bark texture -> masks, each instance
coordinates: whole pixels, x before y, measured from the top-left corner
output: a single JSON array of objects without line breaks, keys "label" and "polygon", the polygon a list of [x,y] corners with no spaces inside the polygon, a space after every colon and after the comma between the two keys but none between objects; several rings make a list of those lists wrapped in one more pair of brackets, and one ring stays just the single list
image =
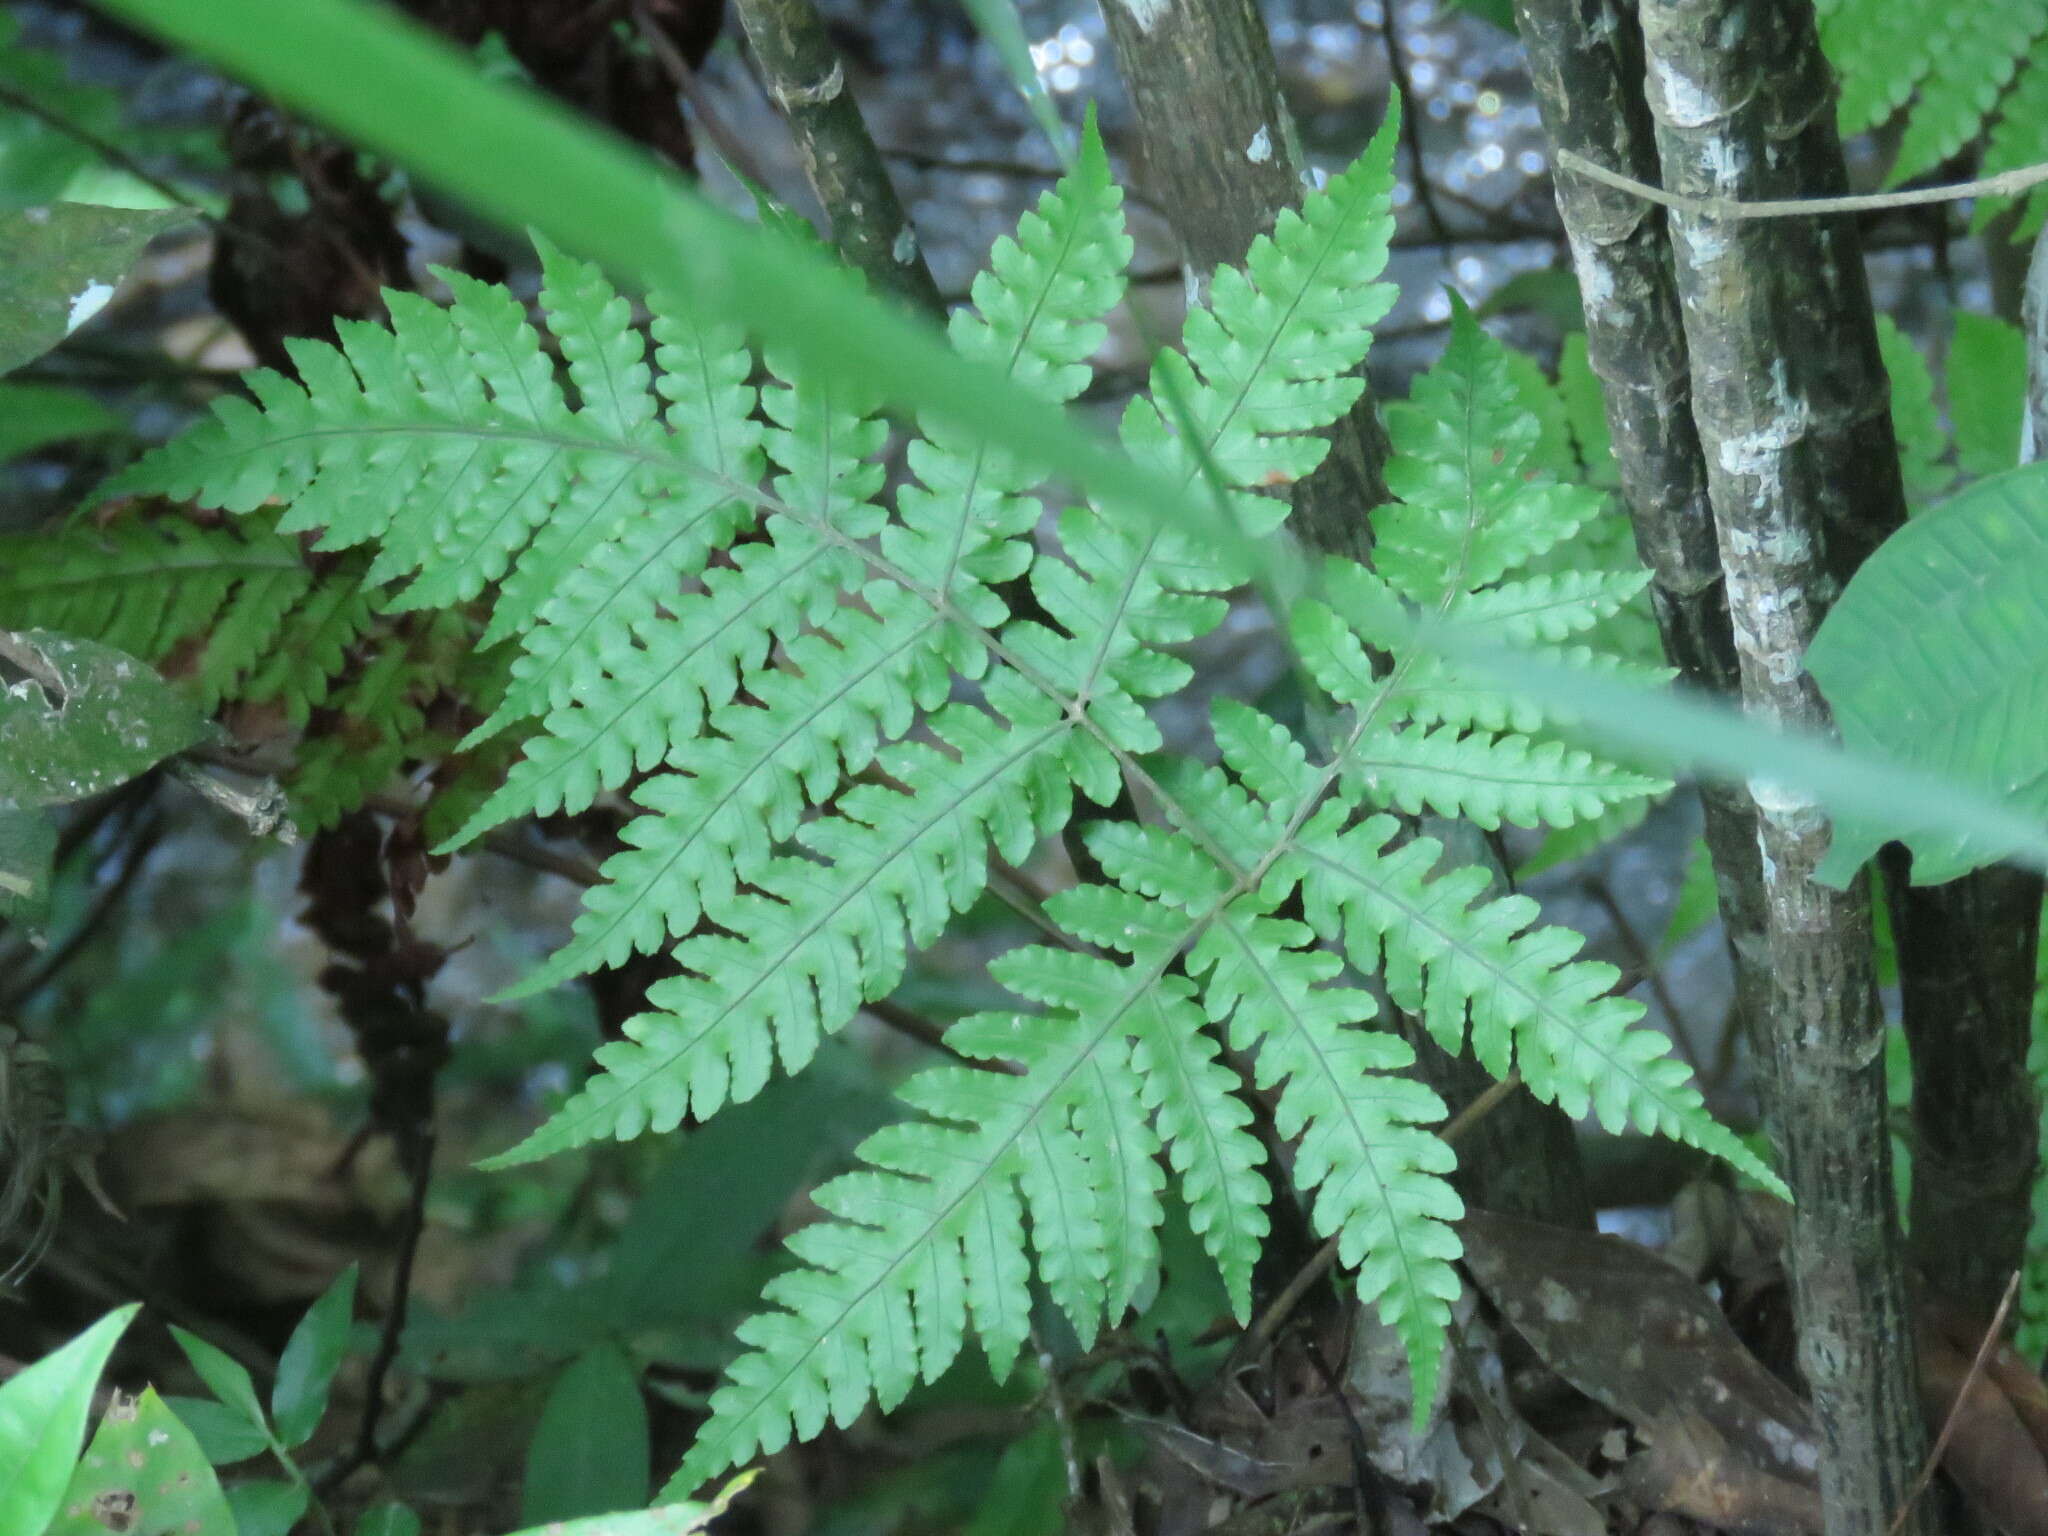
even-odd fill
[{"label": "bark texture", "polygon": [[[1671,223],[1699,434],[1708,472],[1746,709],[1770,722],[1809,731],[1832,730],[1830,714],[1802,659],[1838,588],[1835,571],[1852,569],[1905,506],[1857,231],[1848,219],[1734,220],[1674,213]],[[1768,1030],[1776,1046],[1786,1173],[1797,1200],[1790,1255],[1802,1361],[1822,1433],[1821,1487],[1828,1536],[1886,1532],[1926,1453],[1891,1177],[1883,1076],[1884,1023],[1874,981],[1867,874],[1839,893],[1809,878],[1828,846],[1829,822],[1819,805],[1778,785],[1754,781],[1773,972]],[[1807,0],[1641,0],[1646,72],[1665,187],[1687,195],[1747,200],[1841,193],[1846,179],[1833,116],[1833,92]],[[1932,1530],[1924,1503],[1906,1515],[1904,1531]]]},{"label": "bark texture", "polygon": [[[1298,202],[1301,187],[1293,126],[1280,90],[1269,38],[1254,0],[1101,0],[1117,66],[1135,104],[1147,190],[1171,216],[1188,271],[1191,298],[1201,295],[1216,266],[1240,262],[1255,236],[1270,229],[1280,210]],[[1591,1227],[1592,1209],[1571,1123],[1563,1114],[1519,1089],[1482,1121],[1460,1151],[1458,1181],[1465,1199],[1494,1210],[1567,1225]],[[1331,451],[1322,466],[1295,488],[1291,527],[1312,548],[1370,560],[1369,510],[1389,498],[1383,478],[1388,442],[1369,390],[1333,433]],[[1417,1069],[1456,1113],[1493,1081],[1470,1058],[1449,1056],[1418,1024],[1404,1030],[1417,1052]],[[1462,851],[1491,864],[1491,855],[1476,838]]]},{"label": "bark texture", "polygon": [[846,82],[844,65],[812,0],[736,0],[736,11],[769,92],[790,122],[809,181],[831,223],[832,241],[844,260],[865,274],[875,291],[895,296],[928,315],[944,317],[945,306],[929,270],[916,235]]},{"label": "bark texture", "polygon": [[2042,877],[2031,871],[2000,865],[1939,887],[1911,887],[1901,845],[1892,845],[1883,858],[1898,957],[1903,1020],[1914,1062],[1911,1116],[1914,1134],[1909,1255],[1928,1291],[1988,1324],[2012,1273],[2022,1265],[2032,1215],[2031,1192],[2038,1161],[2040,1107],[2027,1066],[2042,894]]},{"label": "bark texture", "polygon": [[[1101,0],[1117,67],[1136,108],[1144,185],[1159,207],[1168,210],[1187,271],[1190,299],[1204,295],[1215,267],[1240,262],[1255,235],[1270,229],[1279,211],[1300,200],[1296,136],[1280,89],[1270,41],[1254,0]],[[1387,499],[1382,471],[1389,447],[1369,391],[1332,433],[1329,457],[1295,492],[1293,525],[1306,544],[1363,559],[1371,548],[1367,511]]]},{"label": "bark texture", "polygon": [[[1556,199],[1572,250],[1585,310],[1589,361],[1601,384],[1613,445],[1640,555],[1653,574],[1652,597],[1667,658],[1689,686],[1717,696],[1737,696],[1740,681],[1705,466],[1693,417],[1688,355],[1663,208],[1560,168],[1555,173]],[[1642,182],[1659,177],[1655,132],[1643,91],[1642,43],[1634,9],[1615,0],[1518,0],[1516,16],[1549,142]],[[1771,1113],[1771,1050],[1757,1032],[1769,994],[1770,964],[1754,806],[1744,789],[1716,782],[1701,786],[1706,838],[1715,872],[1720,912],[1735,968],[1737,1010],[1750,1043],[1766,1111]]]}]

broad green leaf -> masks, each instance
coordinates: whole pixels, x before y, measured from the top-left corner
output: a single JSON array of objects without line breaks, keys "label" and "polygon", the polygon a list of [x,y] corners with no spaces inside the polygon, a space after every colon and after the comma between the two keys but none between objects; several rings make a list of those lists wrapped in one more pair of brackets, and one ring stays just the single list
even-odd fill
[{"label": "broad green leaf", "polygon": [[1711,856],[1703,838],[1695,840],[1684,870],[1677,899],[1674,904],[1658,947],[1660,955],[1667,958],[1683,943],[1717,915],[1718,899]]},{"label": "broad green leaf", "polygon": [[48,351],[102,309],[147,242],[159,232],[190,219],[189,211],[114,209],[74,203],[54,203],[0,214],[0,373],[10,372]]},{"label": "broad green leaf", "polygon": [[53,813],[47,808],[0,810],[0,917],[33,930],[41,927],[48,914],[57,832]]},{"label": "broad green leaf", "polygon": [[171,1333],[202,1380],[223,1405],[239,1414],[252,1426],[265,1430],[266,1421],[254,1384],[247,1369],[213,1344],[173,1324]]},{"label": "broad green leaf", "polygon": [[1566,333],[1582,333],[1585,325],[1583,303],[1576,274],[1565,268],[1540,268],[1517,273],[1493,291],[1474,311],[1482,319],[1518,312],[1533,312],[1550,320]]},{"label": "broad green leaf", "polygon": [[142,661],[102,643],[38,630],[0,634],[0,657],[23,676],[0,692],[0,810],[60,804],[87,798],[140,775],[158,762],[204,740],[212,727],[194,703]]},{"label": "broad green leaf", "polygon": [[[605,1284],[604,1314],[620,1332],[680,1318],[715,1319],[752,1300],[765,1276],[756,1241],[820,1160],[843,1154],[886,1117],[887,1100],[842,1081],[848,1074],[814,1069],[773,1084],[762,1095],[688,1131],[649,1182],[620,1231]],[[844,1144],[834,1148],[818,1132],[828,1126]],[[678,1287],[674,1276],[687,1270],[692,1284]]]},{"label": "broad green leaf", "polygon": [[61,386],[0,381],[0,464],[52,442],[116,432],[123,428],[123,419],[84,391]]},{"label": "broad green leaf", "polygon": [[308,1487],[303,1483],[268,1479],[237,1483],[228,1489],[227,1498],[235,1523],[236,1536],[289,1536],[310,1502]]},{"label": "broad green leaf", "polygon": [[250,1423],[242,1413],[214,1399],[173,1395],[165,1399],[168,1406],[197,1440],[209,1463],[217,1467],[231,1466],[264,1454],[270,1447],[269,1439],[262,1429]]},{"label": "broad green leaf", "polygon": [[1825,739],[1773,729],[1724,704],[1678,690],[1656,691],[1509,652],[1460,632],[1454,624],[1417,625],[1421,641],[1484,671],[1508,689],[1571,716],[1575,730],[1631,761],[1657,764],[1672,772],[1695,771],[1736,783],[1760,780],[1813,795],[1838,822],[1855,819],[1890,828],[1891,836],[1942,836],[1981,840],[2031,867],[2048,870],[2048,826],[1987,794],[1976,784],[1860,751],[1846,751]]},{"label": "broad green leaf", "polygon": [[215,1474],[195,1437],[151,1387],[135,1399],[117,1393],[74,1474],[59,1514],[45,1536],[208,1536],[237,1536],[234,1520]]},{"label": "broad green leaf", "polygon": [[139,1303],[116,1309],[62,1348],[25,1368],[0,1386],[0,1532],[37,1536],[57,1511],[77,1460],[95,1385],[118,1339],[138,1311]]},{"label": "broad green leaf", "polygon": [[[0,9],[0,84],[19,98],[33,103],[58,120],[104,137],[118,133],[122,111],[120,97],[107,87],[74,83],[59,56],[21,43],[19,21],[8,11]],[[57,200],[96,156],[79,138],[33,113],[10,107],[0,111],[0,207],[14,209]]]},{"label": "broad green leaf", "polygon": [[648,1501],[650,1448],[647,1412],[637,1372],[622,1349],[606,1342],[590,1350],[561,1374],[549,1398],[528,1450],[521,1518],[535,1524],[609,1512],[638,1509]]},{"label": "broad green leaf", "polygon": [[351,1264],[311,1306],[289,1339],[280,1359],[270,1407],[278,1440],[288,1449],[302,1445],[312,1434],[324,1413],[332,1380],[346,1350],[357,1280],[357,1265]]},{"label": "broad green leaf", "polygon": [[[1986,478],[1906,526],[1863,562],[1808,649],[1807,664],[1829,702],[1846,746],[1973,786],[2038,824],[2048,823],[2048,488],[2048,464],[2036,464]],[[1940,883],[2006,854],[2008,845],[1951,829],[1901,828],[1896,810],[1891,815],[1839,822],[1819,879],[1844,882],[1883,842],[1901,836],[1912,850],[1914,884]]]}]

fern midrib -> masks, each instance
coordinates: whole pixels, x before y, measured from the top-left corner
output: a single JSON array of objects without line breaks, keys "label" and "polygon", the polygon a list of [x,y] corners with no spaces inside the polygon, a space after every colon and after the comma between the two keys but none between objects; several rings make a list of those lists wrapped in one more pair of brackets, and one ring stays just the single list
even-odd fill
[{"label": "fern midrib", "polygon": [[[1261,949],[1226,915],[1219,927],[1237,947],[1263,985],[1269,998],[1286,1017],[1290,1030],[1305,1043],[1340,1109],[1354,1142],[1361,1152],[1364,1171],[1381,1194],[1381,1203],[1388,1211],[1394,1209],[1388,1181],[1378,1168],[1375,1143],[1354,1110],[1354,1096],[1325,1053],[1315,1031],[1302,1018],[1285,989],[1266,964]],[[1403,1224],[1397,1220],[1387,1223],[1396,1245],[1408,1295],[1425,1295]]]},{"label": "fern midrib", "polygon": [[[835,899],[783,943],[773,964],[758,963],[744,988],[726,1000],[720,1013],[705,1026],[706,1031],[732,1016],[793,954],[812,941],[847,906],[889,872],[902,854],[993,782],[1003,777],[1018,763],[1071,730],[1071,721],[1063,719],[1033,731],[1020,731],[1013,725],[1006,736],[1012,748],[1000,761],[977,775],[968,789],[925,815],[883,852],[870,856],[869,867],[858,882],[835,891]],[[605,1116],[607,1105],[593,1105],[575,1118],[550,1122],[560,1128],[551,1140],[571,1135],[570,1146],[591,1138],[580,1133],[589,1119]],[[670,1071],[685,1052],[675,1050],[662,1057],[658,1064],[638,1074],[641,1081]],[[913,800],[938,800],[928,794]]]},{"label": "fern midrib", "polygon": [[[837,685],[817,708],[793,720],[775,738],[773,748],[757,753],[742,776],[734,780],[716,800],[697,815],[691,839],[708,827],[724,807],[756,773],[769,771],[780,751],[799,735],[806,734],[811,723],[877,671],[896,661],[940,621],[934,613],[898,646],[878,653],[867,666],[836,673]],[[649,891],[665,883],[667,874],[692,846],[687,838],[663,861],[656,872],[637,883]],[[616,915],[599,936],[586,940],[579,938],[571,947],[580,951],[599,953],[625,919]],[[594,743],[603,733],[594,731],[588,740]],[[821,552],[827,547],[821,544],[816,548]],[[577,756],[585,749],[579,746]]]},{"label": "fern midrib", "polygon": [[[1422,766],[1412,760],[1393,757],[1377,758],[1364,754],[1370,747],[1362,747],[1346,754],[1342,760],[1348,769],[1369,775],[1385,770],[1452,778],[1470,784],[1496,786],[1503,789],[1527,789],[1538,792],[1611,789],[1626,786],[1626,779],[1614,769],[1582,751],[1560,753],[1554,765],[1560,772],[1554,777],[1513,776],[1470,768],[1459,762]],[[1541,762],[1536,749],[1542,745],[1508,735],[1499,741],[1521,739],[1532,749],[1524,753],[1523,761],[1533,765]],[[1575,766],[1583,771],[1578,777],[1565,777],[1562,770]]]},{"label": "fern midrib", "polygon": [[[1654,1090],[1633,1071],[1633,1065],[1602,1049],[1543,996],[1520,979],[1513,968],[1500,965],[1483,951],[1467,944],[1456,931],[1430,918],[1430,910],[1407,900],[1392,887],[1372,880],[1362,872],[1331,860],[1314,846],[1304,845],[1295,850],[1297,856],[1335,877],[1331,883],[1366,887],[1379,898],[1404,914],[1409,927],[1433,934],[1447,950],[1463,956],[1489,975],[1494,990],[1521,998],[1526,1006],[1525,1018],[1546,1018],[1605,1062],[1612,1077],[1631,1083],[1639,1095],[1663,1109],[1681,1126],[1692,1116],[1691,1108],[1673,1105],[1661,1090]],[[1599,964],[1575,959],[1571,964]],[[1503,948],[1513,945],[1511,939],[1503,941]]]},{"label": "fern midrib", "polygon": [[[1214,443],[1237,418],[1252,387],[1261,377],[1277,345],[1339,243],[1339,234],[1349,229],[1353,219],[1378,201],[1378,195],[1367,190],[1368,184],[1362,177],[1359,194],[1332,224],[1330,232],[1316,252],[1307,277],[1296,288],[1262,344],[1256,365],[1243,371],[1242,380],[1220,424],[1206,440],[1195,445],[1198,466],[1185,477],[1180,488],[1184,492],[1197,478],[1212,477],[1221,485],[1221,478],[1213,463]],[[1119,592],[1112,623],[1105,626],[1090,665],[1080,685],[1079,695],[1084,701],[1093,694],[1113,636],[1120,631],[1138,581],[1163,531],[1155,525],[1150,531]],[[1217,508],[1227,527],[1235,521],[1226,500]]]},{"label": "fern midrib", "polygon": [[[619,592],[630,587],[678,541],[691,533],[732,502],[717,486],[709,488],[718,494],[709,497],[692,515],[646,551],[637,565],[623,578],[611,583],[606,599],[587,608],[574,630],[542,667],[517,677],[516,687],[526,696],[545,708],[549,700],[548,681],[572,658],[580,659],[582,641],[600,621]],[[537,615],[535,627],[545,618]]]},{"label": "fern midrib", "polygon": [[[1217,1191],[1227,1211],[1226,1232],[1242,1231],[1241,1213],[1246,1204],[1237,1198],[1228,1174],[1229,1164],[1224,1152],[1224,1143],[1203,1109],[1203,1101],[1195,1078],[1165,1018],[1166,1007],[1162,1004],[1160,1024],[1162,1036],[1160,1055],[1170,1062],[1176,1079],[1181,1085],[1181,1099],[1193,1112],[1191,1116],[1208,1151],[1208,1163],[1218,1170]],[[1191,1030],[1199,1034],[1200,1016],[1198,1011]],[[1190,1001],[1186,1004],[1192,1011],[1196,1006]]]},{"label": "fern midrib", "polygon": [[1104,1305],[1130,1279],[1138,1261],[1138,1235],[1151,1233],[1155,1223],[1138,1213],[1136,1206],[1139,1195],[1128,1176],[1140,1160],[1149,1160],[1157,1148],[1130,1147],[1126,1119],[1115,1108],[1130,1091],[1130,1079],[1134,1070],[1127,1046],[1114,1074],[1108,1064],[1091,1053],[1090,1069],[1096,1077],[1104,1127],[1116,1176],[1110,1180],[1110,1198],[1114,1206],[1102,1224],[1109,1271],[1104,1278]]}]

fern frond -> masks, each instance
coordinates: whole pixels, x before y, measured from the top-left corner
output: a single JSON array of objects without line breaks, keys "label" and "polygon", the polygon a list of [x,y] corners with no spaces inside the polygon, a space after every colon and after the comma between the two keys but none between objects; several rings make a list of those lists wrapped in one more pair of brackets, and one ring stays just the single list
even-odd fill
[{"label": "fern frond", "polygon": [[648,999],[663,1011],[627,1022],[628,1040],[600,1048],[600,1072],[536,1135],[495,1162],[526,1161],[601,1137],[675,1128],[687,1110],[706,1116],[728,1101],[748,1099],[766,1083],[775,1052],[792,1072],[809,1062],[823,1030],[839,1028],[863,1002],[888,994],[901,978],[908,948],[931,941],[955,911],[966,909],[985,883],[987,849],[1017,861],[1069,815],[1072,771],[1064,759],[1072,721],[1034,694],[1017,688],[999,704],[1008,718],[957,705],[931,716],[928,729],[947,750],[918,740],[889,747],[878,758],[885,775],[916,790],[861,784],[841,795],[837,813],[805,824],[798,834],[807,854],[772,856],[747,876],[760,893],[737,895],[718,915],[728,934],[694,936],[676,948],[687,974],[651,987]]},{"label": "fern frond", "polygon": [[[1044,904],[1063,942],[1013,950],[988,971],[1030,1009],[963,1019],[946,1037],[966,1063],[917,1075],[901,1093],[914,1116],[864,1141],[858,1169],[817,1192],[826,1218],[799,1231],[672,1491],[936,1377],[975,1334],[1000,1374],[1025,1342],[1034,1274],[1085,1344],[1157,1290],[1168,1169],[1241,1317],[1269,1216],[1246,1081],[1269,1094],[1299,1194],[1409,1352],[1420,1403],[1433,1397],[1458,1250],[1441,1100],[1409,1076],[1410,1046],[1377,1024],[1370,973],[1441,1038],[1565,1105],[1743,1158],[1657,1037],[1566,936],[1377,814],[1374,802],[1557,825],[1595,816],[1662,787],[1580,750],[1549,719],[1406,644],[1414,607],[1586,666],[1637,667],[1598,648],[1642,594],[1596,492],[1566,486],[1576,458],[1566,401],[1458,312],[1448,354],[1394,418],[1396,504],[1376,514],[1381,573],[1335,561],[1290,621],[1339,712],[1315,756],[1272,720],[1227,701],[1213,715],[1220,767],[1169,755],[1149,706],[1192,678],[1178,647],[1218,625],[1246,571],[1193,537],[1111,501],[1066,509],[1040,549],[1041,483],[1055,471],[931,420],[907,446],[910,481],[889,498],[871,402],[779,367],[757,396],[742,340],[677,303],[651,300],[653,359],[627,304],[594,269],[544,249],[541,309],[563,366],[511,296],[453,277],[448,309],[395,297],[389,329],[360,326],[297,354],[303,383],[258,378],[259,407],[235,406],[128,478],[242,508],[277,496],[330,547],[368,545],[361,599],[419,644],[396,663],[363,667],[333,710],[425,730],[424,687],[454,688],[438,623],[393,610],[491,603],[489,637],[518,641],[508,682],[477,686],[468,749],[525,722],[525,756],[449,844],[516,817],[630,792],[638,810],[562,951],[520,990],[663,948],[679,964],[561,1110],[497,1164],[678,1125],[750,1096],[903,981],[910,959],[984,892],[992,857],[1022,863],[1086,801],[1143,807],[1085,829],[1103,875]],[[1283,488],[1316,466],[1392,292],[1384,283],[1397,126],[1391,115],[1368,152],[1217,277],[1121,425],[1129,454],[1262,537],[1280,528]],[[1083,386],[1129,251],[1102,147],[1091,130],[1079,165],[996,251],[953,342],[1045,399],[1068,400]],[[367,775],[391,767],[389,743],[364,739],[355,755]]]},{"label": "fern frond", "polygon": [[1844,136],[1862,132],[1886,121],[1908,102],[1915,87],[1928,72],[1941,46],[1971,7],[1967,4],[1946,7],[1934,19],[1888,0],[1840,0],[1820,8],[1820,36],[1839,81],[1837,112],[1840,131]]},{"label": "fern frond", "polygon": [[[663,1495],[683,1495],[722,1468],[818,1432],[827,1421],[848,1424],[871,1400],[892,1407],[917,1379],[933,1380],[959,1355],[969,1317],[997,1376],[1006,1376],[1027,1334],[1030,1307],[1024,1215],[1028,1207],[1039,1270],[1064,1276],[1055,1293],[1085,1307],[1110,1272],[1109,1254],[1098,1239],[1100,1214],[1081,1206],[1062,1211],[1054,1189],[1063,1182],[1084,1201],[1100,1184],[1092,1170],[1117,1154],[1081,1128],[1094,1118],[1080,1113],[1098,1053],[1112,1065],[1122,1054],[1121,1015],[1113,1002],[1104,1027],[1078,1031],[1066,1015],[982,1014],[950,1028],[946,1043],[969,1061],[1015,1063],[1022,1075],[951,1066],[928,1070],[908,1082],[900,1096],[929,1118],[886,1126],[857,1150],[866,1167],[824,1185],[813,1200],[836,1218],[800,1229],[787,1244],[804,1265],[772,1281],[766,1297],[774,1306],[740,1326],[748,1348],[712,1396],[712,1417]],[[1141,986],[1118,996],[1125,1010],[1141,1002]],[[1098,1322],[1084,1312],[1075,1323],[1089,1337]]]},{"label": "fern frond", "polygon": [[1535,1094],[1577,1118],[1591,1111],[1611,1133],[1630,1127],[1695,1144],[1779,1191],[1782,1184],[1734,1134],[1711,1119],[1685,1065],[1671,1056],[1670,1040],[1654,1030],[1636,1027],[1641,1007],[1608,994],[1618,976],[1612,965],[1575,959],[1584,939],[1563,928],[1533,926],[1539,909],[1524,896],[1484,899],[1487,875],[1469,867],[1431,877],[1443,854],[1439,844],[1421,837],[1392,848],[1399,827],[1391,817],[1374,817],[1344,832],[1327,816],[1304,831],[1297,851],[1309,920],[1324,937],[1341,940],[1354,964],[1383,972],[1396,1002],[1420,1018],[1447,1050],[1463,1047],[1468,1013],[1472,1050],[1489,1071],[1504,1076],[1512,1063]]},{"label": "fern frond", "polygon": [[11,628],[50,628],[97,639],[155,663],[197,647],[188,659],[205,708],[231,696],[280,701],[298,724],[325,697],[330,677],[341,669],[344,649],[372,617],[360,594],[360,562],[317,582],[294,541],[277,534],[269,517],[252,517],[215,528],[181,518],[128,516],[97,526],[81,522],[57,532],[7,536],[0,544],[0,625]]},{"label": "fern frond", "polygon": [[1949,8],[1954,21],[1944,30],[1922,79],[1889,176],[1895,184],[1920,175],[1949,158],[1982,129],[2030,48],[2048,29],[2048,0],[1978,0]]}]

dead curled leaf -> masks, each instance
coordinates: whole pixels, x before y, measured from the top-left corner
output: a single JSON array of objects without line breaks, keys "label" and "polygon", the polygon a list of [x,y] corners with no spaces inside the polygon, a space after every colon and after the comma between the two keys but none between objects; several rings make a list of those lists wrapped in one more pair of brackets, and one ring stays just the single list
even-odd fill
[{"label": "dead curled leaf", "polygon": [[1808,1406],[1753,1358],[1702,1288],[1656,1255],[1624,1240],[1474,1211],[1461,1224],[1466,1264],[1479,1287],[1554,1372],[1630,1423],[1645,1447],[1624,1471],[1624,1483],[1642,1504],[1687,1515],[1735,1532],[1818,1531],[1817,1450]]},{"label": "dead curled leaf", "polygon": [[[1816,1440],[1808,1407],[1754,1359],[1701,1288],[1661,1257],[1620,1240],[1475,1211],[1462,1225],[1467,1265],[1477,1283],[1552,1370],[1629,1422],[1645,1446],[1624,1469],[1623,1484],[1636,1501],[1740,1533],[1820,1529]],[[1923,1407],[1931,1435],[1954,1418],[1941,1467],[1986,1518],[2010,1536],[2048,1536],[2048,1385],[2008,1343],[1994,1348],[1974,1382],[1969,1369],[1990,1323],[1930,1299],[1915,1312]]]},{"label": "dead curled leaf", "polygon": [[1990,1352],[1979,1376],[1962,1391],[1987,1324],[1937,1302],[1922,1305],[1916,1319],[1923,1405],[1933,1434],[1953,1415],[1955,1422],[1943,1455],[1943,1467],[1981,1511],[2009,1536],[2048,1536],[2048,1387],[2007,1342]]}]

